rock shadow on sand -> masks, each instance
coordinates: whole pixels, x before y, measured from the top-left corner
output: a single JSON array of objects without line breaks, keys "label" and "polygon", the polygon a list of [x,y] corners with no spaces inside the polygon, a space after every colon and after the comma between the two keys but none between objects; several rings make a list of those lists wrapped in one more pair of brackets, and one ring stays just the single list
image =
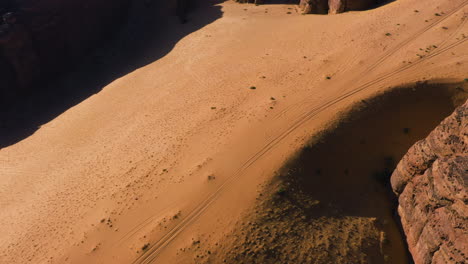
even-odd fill
[{"label": "rock shadow on sand", "polygon": [[[405,244],[396,213],[397,201],[391,190],[390,177],[398,162],[413,144],[427,136],[443,119],[451,114],[457,106],[463,103],[468,96],[468,86],[464,83],[447,84],[437,83],[432,84],[422,83],[416,85],[395,88],[371,99],[359,102],[344,117],[319,134],[292,160],[280,176],[284,192],[278,200],[285,199],[296,208],[303,208],[303,214],[308,219],[340,219],[354,217],[365,219],[375,219],[375,223],[382,232],[388,244],[387,254],[392,255],[393,261],[384,260],[385,254],[373,256],[373,263],[405,263],[410,262],[408,253],[401,248]],[[305,208],[310,202],[312,206]]]},{"label": "rock shadow on sand", "polygon": [[63,75],[35,85],[27,95],[23,95],[6,106],[2,106],[0,116],[0,149],[16,143],[30,136],[42,125],[52,120],[67,110],[99,92],[107,85],[117,79],[158,60],[170,52],[177,42],[189,34],[196,31],[222,17],[223,13],[219,4],[224,0],[211,0],[207,1],[198,1],[191,11],[186,14],[183,21],[176,15],[161,14],[160,7],[156,2],[150,5],[144,3],[149,1],[133,1],[134,5],[130,12],[127,24],[107,42],[96,44],[97,48],[78,65],[68,70]]},{"label": "rock shadow on sand", "polygon": [[[396,200],[389,183],[389,178],[397,163],[414,143],[424,138],[446,117],[468,97],[468,83],[422,83],[395,88],[367,100],[359,102],[346,111],[338,114],[339,120],[327,126],[322,132],[316,133],[307,146],[293,156],[290,160],[264,188],[264,193],[260,195],[250,223],[239,227],[239,231],[232,235],[234,241],[226,248],[239,247],[240,251],[226,252],[228,260],[250,263],[313,263],[319,264],[338,263],[365,263],[398,264],[412,263],[396,213]],[[252,244],[259,246],[252,249]]]}]

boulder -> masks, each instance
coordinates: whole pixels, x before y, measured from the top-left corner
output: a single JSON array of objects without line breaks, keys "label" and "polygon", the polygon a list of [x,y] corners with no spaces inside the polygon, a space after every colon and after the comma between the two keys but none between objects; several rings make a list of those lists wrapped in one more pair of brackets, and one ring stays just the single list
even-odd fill
[{"label": "boulder", "polygon": [[468,263],[468,208],[467,204],[468,198],[467,193],[468,171],[468,102],[456,109],[454,113],[443,121],[427,138],[416,143],[407,153],[400,162],[391,177],[392,188],[398,197],[398,211],[404,231],[406,235],[409,249],[416,264],[461,263]]},{"label": "boulder", "polygon": [[371,8],[377,5],[381,1],[377,0],[300,0],[300,5],[299,3],[301,9],[304,14],[334,14],[341,13],[347,11],[363,10]]},{"label": "boulder", "polygon": [[335,14],[344,12],[346,7],[346,0],[329,0],[328,3],[329,7],[328,12],[331,14]]},{"label": "boulder", "polygon": [[307,14],[327,14],[328,12],[328,4],[327,0],[301,0],[299,5],[302,11],[302,13]]}]

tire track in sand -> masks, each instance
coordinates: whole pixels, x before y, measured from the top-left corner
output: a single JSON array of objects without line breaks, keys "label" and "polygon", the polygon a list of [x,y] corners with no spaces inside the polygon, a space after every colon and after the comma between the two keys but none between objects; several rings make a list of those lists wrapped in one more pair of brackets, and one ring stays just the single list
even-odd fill
[{"label": "tire track in sand", "polygon": [[[459,5],[451,10],[439,19],[432,22],[415,33],[408,38],[399,43],[395,46],[388,50],[377,60],[368,67],[360,74],[355,78],[349,81],[353,83],[360,79],[364,76],[368,74],[379,66],[402,48],[408,44],[444,21],[462,9],[468,4],[468,0],[465,0]],[[311,97],[307,97],[299,103],[291,105],[282,110],[274,116],[278,118],[287,112],[296,107]],[[463,21],[452,35],[456,33],[466,21],[464,18]],[[449,37],[439,44],[441,46],[447,42],[450,37]]]},{"label": "tire track in sand", "polygon": [[239,169],[224,182],[219,187],[214,193],[208,195],[179,223],[148,248],[148,250],[131,263],[153,263],[159,255],[159,253],[163,250],[186,228],[192,223],[213,203],[223,190],[231,184],[246,170],[267,153],[285,138],[302,125],[314,117],[328,108],[386,79],[390,78],[427,60],[443,53],[451,49],[464,43],[468,38],[464,38],[453,43],[411,64],[405,66],[396,71],[390,73],[375,80],[368,82],[325,103],[312,109],[298,117],[293,124],[273,138],[267,143],[261,149],[242,164]]}]

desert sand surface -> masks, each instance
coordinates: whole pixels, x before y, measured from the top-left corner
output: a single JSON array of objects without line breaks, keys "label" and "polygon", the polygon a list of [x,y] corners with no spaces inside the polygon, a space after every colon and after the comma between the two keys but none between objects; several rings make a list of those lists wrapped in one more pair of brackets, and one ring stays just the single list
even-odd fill
[{"label": "desert sand surface", "polygon": [[[408,84],[435,83],[456,83],[461,90],[468,90],[463,82],[468,76],[468,28],[467,24],[468,0],[399,0],[371,10],[333,15],[301,15],[296,5],[280,4],[239,4],[231,1],[211,3],[201,6],[189,14],[187,24],[182,24],[173,16],[153,34],[158,34],[144,54],[165,54],[156,60],[142,59],[144,65],[114,79],[95,94],[76,104],[39,127],[30,135],[0,149],[0,263],[221,263],[249,263],[249,253],[242,253],[236,243],[248,241],[258,231],[242,227],[253,221],[266,222],[262,209],[278,197],[277,176],[287,170],[281,168],[293,157],[323,160],[324,167],[341,169],[330,156],[338,162],[353,151],[334,155],[332,150],[340,150],[342,137],[331,138],[332,145],[319,147],[329,151],[325,157],[313,151],[309,156],[296,153],[306,146],[314,146],[313,137],[342,118],[345,112],[371,97]],[[391,221],[391,212],[367,213],[366,209],[385,205],[371,203],[361,211],[344,211],[346,218],[324,214],[347,230],[355,230],[359,236],[345,238],[342,247],[383,234],[372,225],[380,219]],[[388,251],[379,247],[374,260],[362,257],[362,246],[350,246],[353,263],[405,263],[404,246],[395,223],[390,223],[388,236],[393,241]],[[309,181],[313,191],[344,193],[339,198],[348,201],[347,186],[365,194],[367,188],[352,181],[334,186],[334,180],[322,182]],[[421,103],[421,114],[412,118],[421,119],[432,110],[440,116],[423,123],[428,126],[417,135],[421,138],[453,109],[454,105],[431,106]],[[279,230],[295,222],[298,231],[313,235],[314,226],[302,227],[302,221],[276,218],[279,224],[266,221]],[[282,237],[279,252],[293,256],[294,243],[308,237],[303,235]],[[169,49],[157,40],[185,31],[192,25],[203,25],[176,41]],[[393,112],[403,116],[412,108],[411,100],[391,101]],[[281,263],[333,263],[328,259],[310,259],[306,256],[296,256],[296,260],[281,259]],[[374,134],[375,142],[359,153],[373,152],[378,147],[393,149],[379,143],[387,137]],[[434,94],[433,85],[421,85],[418,94]],[[328,198],[317,197],[312,200],[296,198],[312,206]],[[213,9],[221,14],[207,24],[207,16],[213,14]],[[342,133],[363,134],[361,130],[346,130]],[[349,207],[346,203],[329,200],[343,207]],[[337,255],[336,263],[348,263]],[[265,259],[257,263],[280,263]],[[289,206],[277,201],[285,211]],[[81,78],[79,72],[68,78]],[[303,169],[318,172],[314,166]],[[352,157],[350,166],[360,159]],[[333,236],[333,228],[324,233]],[[372,186],[374,192],[383,187]],[[406,99],[411,93],[401,93]],[[382,114],[384,120],[393,118]]]}]

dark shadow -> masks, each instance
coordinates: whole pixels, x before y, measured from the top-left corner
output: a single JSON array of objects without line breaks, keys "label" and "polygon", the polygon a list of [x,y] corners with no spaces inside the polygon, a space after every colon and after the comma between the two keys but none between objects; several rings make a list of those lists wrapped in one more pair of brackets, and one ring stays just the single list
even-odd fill
[{"label": "dark shadow", "polygon": [[265,0],[264,3],[265,4],[271,5],[278,4],[291,4],[295,5],[299,4],[300,1],[298,0]]},{"label": "dark shadow", "polygon": [[[374,4],[370,6],[370,7],[363,10],[360,11],[368,10],[371,10],[376,9],[391,3],[397,1],[395,0],[382,0],[378,1]],[[360,10],[355,10],[358,11]]]},{"label": "dark shadow", "polygon": [[[397,88],[369,100],[360,102],[338,122],[312,140],[309,146],[303,149],[289,164],[279,177],[283,186],[281,198],[303,213],[308,219],[357,217],[376,218],[387,235],[391,245],[401,245],[404,241],[396,212],[397,202],[390,185],[390,177],[398,162],[413,144],[427,136],[441,121],[452,113],[456,107],[464,102],[468,96],[468,84],[424,84],[409,87]],[[397,248],[390,248],[391,256],[402,262],[394,261],[390,263],[411,263],[411,260],[404,260],[410,255]],[[316,206],[308,207],[307,200],[319,201]],[[382,258],[376,255],[377,263],[384,263]]]},{"label": "dark shadow", "polygon": [[[463,84],[421,84],[413,87],[397,88],[369,100],[360,102],[357,106],[340,121],[314,139],[310,146],[306,147],[292,163],[291,167],[296,172],[290,176],[304,191],[323,204],[333,204],[339,214],[372,217],[385,215],[384,211],[391,207],[391,202],[386,194],[393,194],[389,185],[389,178],[400,159],[415,142],[426,137],[443,119],[451,114],[458,105],[465,101],[460,98],[466,98],[468,93],[461,89]],[[318,215],[329,214],[334,211],[326,209]]]},{"label": "dark shadow", "polygon": [[129,16],[128,22],[121,31],[83,60],[80,64],[61,76],[50,81],[35,85],[28,94],[12,102],[10,106],[1,108],[0,119],[0,149],[16,143],[31,135],[42,125],[50,121],[70,108],[103,89],[107,85],[117,79],[133,71],[157,60],[169,53],[178,41],[189,34],[209,24],[222,17],[221,7],[217,5],[224,0],[209,0],[205,1],[199,1],[195,7],[183,17],[174,15],[160,14],[161,7],[156,2],[148,6],[148,1],[134,1],[135,5]]}]

